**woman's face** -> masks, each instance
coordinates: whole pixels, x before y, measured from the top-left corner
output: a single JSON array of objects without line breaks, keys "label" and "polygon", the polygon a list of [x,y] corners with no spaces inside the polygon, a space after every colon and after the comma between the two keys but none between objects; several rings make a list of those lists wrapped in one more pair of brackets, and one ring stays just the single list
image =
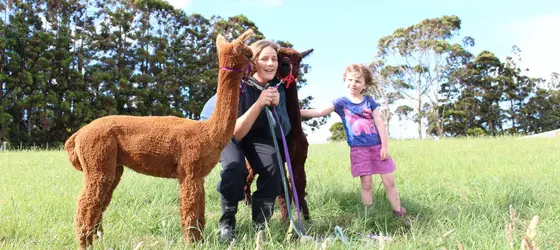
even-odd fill
[{"label": "woman's face", "polygon": [[277,71],[278,65],[277,52],[273,48],[269,46],[264,48],[256,59],[256,72],[254,75],[255,79],[264,85],[275,77]]}]

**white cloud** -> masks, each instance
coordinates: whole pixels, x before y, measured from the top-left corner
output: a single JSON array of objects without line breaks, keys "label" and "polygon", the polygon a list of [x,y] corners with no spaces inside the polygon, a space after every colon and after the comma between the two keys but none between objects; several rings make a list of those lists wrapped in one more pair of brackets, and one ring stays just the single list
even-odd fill
[{"label": "white cloud", "polygon": [[242,3],[250,5],[257,7],[277,7],[281,6],[284,2],[284,0],[241,0]]},{"label": "white cloud", "polygon": [[558,46],[560,42],[560,12],[558,13],[546,15],[531,19],[522,21],[514,25],[513,29],[515,42],[521,50],[521,66],[530,70],[527,75],[534,77],[542,77],[547,80],[552,72],[560,72],[560,64],[557,62],[560,57],[560,49]]},{"label": "white cloud", "polygon": [[184,9],[188,7],[192,2],[192,0],[167,0],[168,3],[179,9]]}]

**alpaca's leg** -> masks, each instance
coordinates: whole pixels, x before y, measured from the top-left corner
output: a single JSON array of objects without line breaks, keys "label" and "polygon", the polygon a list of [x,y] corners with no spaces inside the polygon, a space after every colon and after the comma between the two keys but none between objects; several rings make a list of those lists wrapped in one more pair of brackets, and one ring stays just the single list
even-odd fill
[{"label": "alpaca's leg", "polygon": [[[297,194],[300,209],[304,220],[309,221],[310,217],[308,205],[306,199],[306,183],[305,163],[307,158],[308,150],[309,145],[305,136],[303,135],[293,138],[292,144],[292,148],[297,148],[298,150],[290,151],[290,154],[293,171],[293,176]],[[295,200],[292,194],[290,194],[291,200]]]},{"label": "alpaca's leg", "polygon": [[[293,173],[294,171],[294,180],[296,187],[297,195],[300,208],[303,218],[303,219],[307,221],[310,220],[310,217],[308,205],[306,199],[306,175],[304,167],[304,162],[299,162],[294,165]],[[289,196],[292,197],[292,194]]]},{"label": "alpaca's leg", "polygon": [[113,193],[120,181],[124,170],[123,166],[117,166],[116,169],[115,173],[115,177],[111,186],[110,190],[106,194],[104,198],[104,202],[103,204],[101,217],[99,221],[98,232],[98,236],[102,236],[103,232],[103,221],[102,223],[103,218],[103,214],[106,210],[108,206],[111,201]]},{"label": "alpaca's leg", "polygon": [[100,221],[101,217],[103,204],[105,195],[109,191],[113,181],[111,176],[106,176],[102,173],[89,174],[85,173],[84,181],[85,185],[78,202],[78,206],[75,219],[76,221],[76,233],[81,249],[84,249],[93,243],[93,238]]},{"label": "alpaca's leg", "polygon": [[202,233],[205,228],[206,223],[205,216],[205,192],[204,185],[201,191],[201,194],[199,194],[198,210],[198,214],[197,217],[199,220],[200,227],[201,233]]},{"label": "alpaca's leg", "polygon": [[105,197],[110,190],[115,179],[116,165],[116,156],[117,146],[116,141],[110,139],[110,135],[97,131],[94,133],[90,133],[82,138],[83,143],[76,146],[81,153],[78,157],[84,173],[84,187],[78,202],[78,206],[75,218],[76,222],[76,235],[80,244],[80,248],[84,249],[93,243],[93,239],[100,221]]},{"label": "alpaca's leg", "polygon": [[[277,198],[278,206],[279,204],[281,218],[283,222],[287,222],[288,218],[288,209],[286,201],[286,197],[285,192],[283,187],[278,197]],[[289,194],[288,197],[292,197],[292,192],[290,183],[287,183],[288,189]]]},{"label": "alpaca's leg", "polygon": [[307,158],[308,148],[309,145],[306,138],[302,137],[299,145],[302,150],[295,153],[293,161],[294,180],[297,190],[296,188],[299,204],[300,202],[300,207],[304,220],[309,221],[310,219],[310,215],[308,205],[306,199],[306,188],[307,184],[305,168],[305,163]]},{"label": "alpaca's leg", "polygon": [[181,217],[181,225],[182,225],[185,242],[190,243],[201,240],[205,224],[204,211],[204,204],[200,204],[205,202],[204,191],[204,179],[200,178],[194,179],[186,177],[180,179],[180,195],[181,209],[180,213]]},{"label": "alpaca's leg", "polygon": [[244,201],[246,205],[250,205],[252,200],[251,189],[252,182],[254,181],[254,173],[248,161],[246,159],[246,167],[249,173],[246,179],[245,185],[244,188]]}]

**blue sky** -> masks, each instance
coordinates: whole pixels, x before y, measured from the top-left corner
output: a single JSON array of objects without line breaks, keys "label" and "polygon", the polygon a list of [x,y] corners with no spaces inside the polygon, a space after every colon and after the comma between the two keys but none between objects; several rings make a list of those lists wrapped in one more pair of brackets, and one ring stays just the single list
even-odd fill
[{"label": "blue sky", "polygon": [[[382,1],[362,0],[333,1],[301,0],[167,0],[172,4],[189,14],[198,13],[208,18],[213,15],[225,17],[243,14],[256,24],[260,31],[269,39],[290,41],[298,51],[314,48],[314,53],[304,61],[313,67],[306,76],[309,84],[301,90],[300,96],[313,95],[315,99],[313,105],[320,106],[345,93],[342,77],[344,66],[351,63],[360,63],[369,64],[373,59],[379,38],[391,34],[395,29],[412,25],[424,19],[438,17],[444,15],[457,15],[462,21],[460,36],[472,36],[477,44],[469,50],[475,55],[484,50],[489,50],[502,59],[509,55],[512,45],[518,45],[522,51],[522,66],[530,69],[529,75],[547,78],[551,72],[560,72],[560,63],[553,59],[560,58],[560,0],[536,0],[532,1],[508,0],[472,0],[468,1],[448,0],[427,0],[423,1],[403,0]],[[399,138],[412,138],[417,136],[415,125],[411,122],[403,121],[390,124],[391,136]],[[322,143],[329,136],[328,127],[333,123],[340,120],[334,112],[328,124],[316,133],[310,134],[309,139],[312,143]]]}]

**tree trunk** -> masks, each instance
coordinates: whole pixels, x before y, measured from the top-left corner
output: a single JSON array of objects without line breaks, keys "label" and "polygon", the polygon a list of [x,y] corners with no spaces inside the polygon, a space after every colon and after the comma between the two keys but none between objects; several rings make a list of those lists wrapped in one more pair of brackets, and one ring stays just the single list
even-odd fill
[{"label": "tree trunk", "polygon": [[418,123],[418,131],[419,139],[422,139],[422,120],[421,105],[421,101],[420,96],[417,97],[419,97],[417,105]]},{"label": "tree trunk", "polygon": [[32,108],[30,108],[28,109],[28,113],[27,120],[28,118],[27,127],[27,134],[29,138],[31,138],[32,130],[32,126],[33,128],[32,124],[33,118],[34,118],[32,112]]},{"label": "tree trunk", "polygon": [[436,129],[437,135],[439,138],[443,137],[444,130],[443,128],[441,119],[439,118],[439,114],[436,114],[437,118],[436,119]]},{"label": "tree trunk", "polygon": [[390,135],[389,128],[391,117],[390,110],[387,109],[386,113],[385,111],[386,117],[386,126],[387,136],[389,139]]},{"label": "tree trunk", "polygon": [[511,112],[511,116],[512,124],[511,133],[509,134],[514,135],[517,131],[516,132],[515,117],[515,113],[513,100],[510,100]]}]

